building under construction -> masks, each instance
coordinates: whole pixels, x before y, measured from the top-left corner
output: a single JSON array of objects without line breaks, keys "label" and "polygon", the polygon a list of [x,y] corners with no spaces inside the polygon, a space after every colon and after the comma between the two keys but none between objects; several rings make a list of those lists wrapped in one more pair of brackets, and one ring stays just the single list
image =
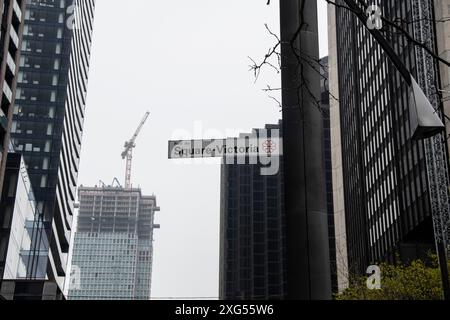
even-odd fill
[{"label": "building under construction", "polygon": [[82,186],[79,190],[79,196],[80,204],[77,231],[75,235],[69,300],[150,300],[153,252],[153,230],[160,227],[154,224],[155,213],[159,211],[155,196],[144,196],[140,189],[107,186],[88,188]]}]

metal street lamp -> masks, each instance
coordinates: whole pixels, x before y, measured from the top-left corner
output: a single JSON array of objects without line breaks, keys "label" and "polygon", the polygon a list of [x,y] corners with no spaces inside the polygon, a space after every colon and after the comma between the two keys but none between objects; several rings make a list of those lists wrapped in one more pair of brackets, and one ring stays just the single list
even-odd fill
[{"label": "metal street lamp", "polygon": [[[444,131],[445,130],[445,126],[423,91],[417,83],[415,79],[395,52],[389,43],[378,29],[372,28],[368,28],[369,31],[393,63],[404,79],[410,88],[410,97],[411,105],[410,114],[412,138],[417,140],[430,138]],[[353,0],[344,0],[347,5],[363,23],[365,26],[367,22],[367,17],[365,13],[357,3]]]}]

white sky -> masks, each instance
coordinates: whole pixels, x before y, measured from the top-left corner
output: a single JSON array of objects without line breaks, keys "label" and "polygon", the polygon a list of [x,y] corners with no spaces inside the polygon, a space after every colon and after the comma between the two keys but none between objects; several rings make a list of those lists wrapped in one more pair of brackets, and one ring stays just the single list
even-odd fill
[{"label": "white sky", "polygon": [[[79,183],[88,186],[97,185],[100,179],[109,185],[114,177],[124,180],[125,163],[120,156],[124,142],[129,139],[146,111],[152,112],[150,118],[138,139],[133,161],[133,183],[140,186],[145,194],[155,194],[161,211],[157,216],[157,223],[161,223],[161,230],[156,230],[154,248],[153,296],[157,298],[180,297],[218,297],[220,182],[218,164],[202,165],[181,164],[167,160],[167,143],[177,131],[184,130],[193,134],[182,138],[222,137],[232,134],[225,130],[247,131],[277,122],[280,116],[277,104],[261,90],[268,84],[274,87],[280,86],[279,74],[267,68],[256,85],[249,69],[249,56],[259,60],[276,41],[265,31],[265,22],[277,33],[279,29],[277,0],[270,6],[266,6],[266,0],[230,0],[226,1],[196,0],[149,1],[145,0],[129,0],[125,6],[123,0],[97,0],[83,149]],[[327,48],[325,0],[319,0],[321,35],[321,56],[326,55]],[[195,131],[201,122],[202,129]],[[217,131],[207,133],[208,128]]]}]

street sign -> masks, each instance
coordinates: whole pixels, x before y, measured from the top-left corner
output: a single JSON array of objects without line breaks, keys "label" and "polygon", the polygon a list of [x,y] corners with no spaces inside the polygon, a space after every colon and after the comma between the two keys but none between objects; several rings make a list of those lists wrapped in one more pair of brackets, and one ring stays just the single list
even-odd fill
[{"label": "street sign", "polygon": [[261,175],[267,176],[278,174],[280,169],[283,143],[278,130],[269,129],[271,130],[259,130],[248,135],[242,135],[238,138],[199,140],[181,140],[169,141],[168,156],[169,159],[191,159],[214,158],[223,158],[225,164],[229,165],[234,164],[261,164]]},{"label": "street sign", "polygon": [[203,158],[241,157],[267,157],[282,156],[282,142],[280,138],[265,138],[261,139],[253,138],[232,138],[230,139],[189,140],[169,141],[169,150],[168,155],[170,159]]}]

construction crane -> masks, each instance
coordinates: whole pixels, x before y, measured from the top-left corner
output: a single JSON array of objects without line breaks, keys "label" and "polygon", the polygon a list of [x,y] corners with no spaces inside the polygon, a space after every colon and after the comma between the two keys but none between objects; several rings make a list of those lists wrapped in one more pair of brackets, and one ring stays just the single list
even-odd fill
[{"label": "construction crane", "polygon": [[146,113],[144,117],[138,127],[135,133],[132,138],[124,144],[125,149],[121,155],[122,159],[126,159],[126,163],[125,184],[125,188],[130,190],[131,186],[131,174],[132,164],[133,154],[133,150],[136,146],[136,140],[141,130],[148,118],[150,114],[150,112],[146,112]]}]

